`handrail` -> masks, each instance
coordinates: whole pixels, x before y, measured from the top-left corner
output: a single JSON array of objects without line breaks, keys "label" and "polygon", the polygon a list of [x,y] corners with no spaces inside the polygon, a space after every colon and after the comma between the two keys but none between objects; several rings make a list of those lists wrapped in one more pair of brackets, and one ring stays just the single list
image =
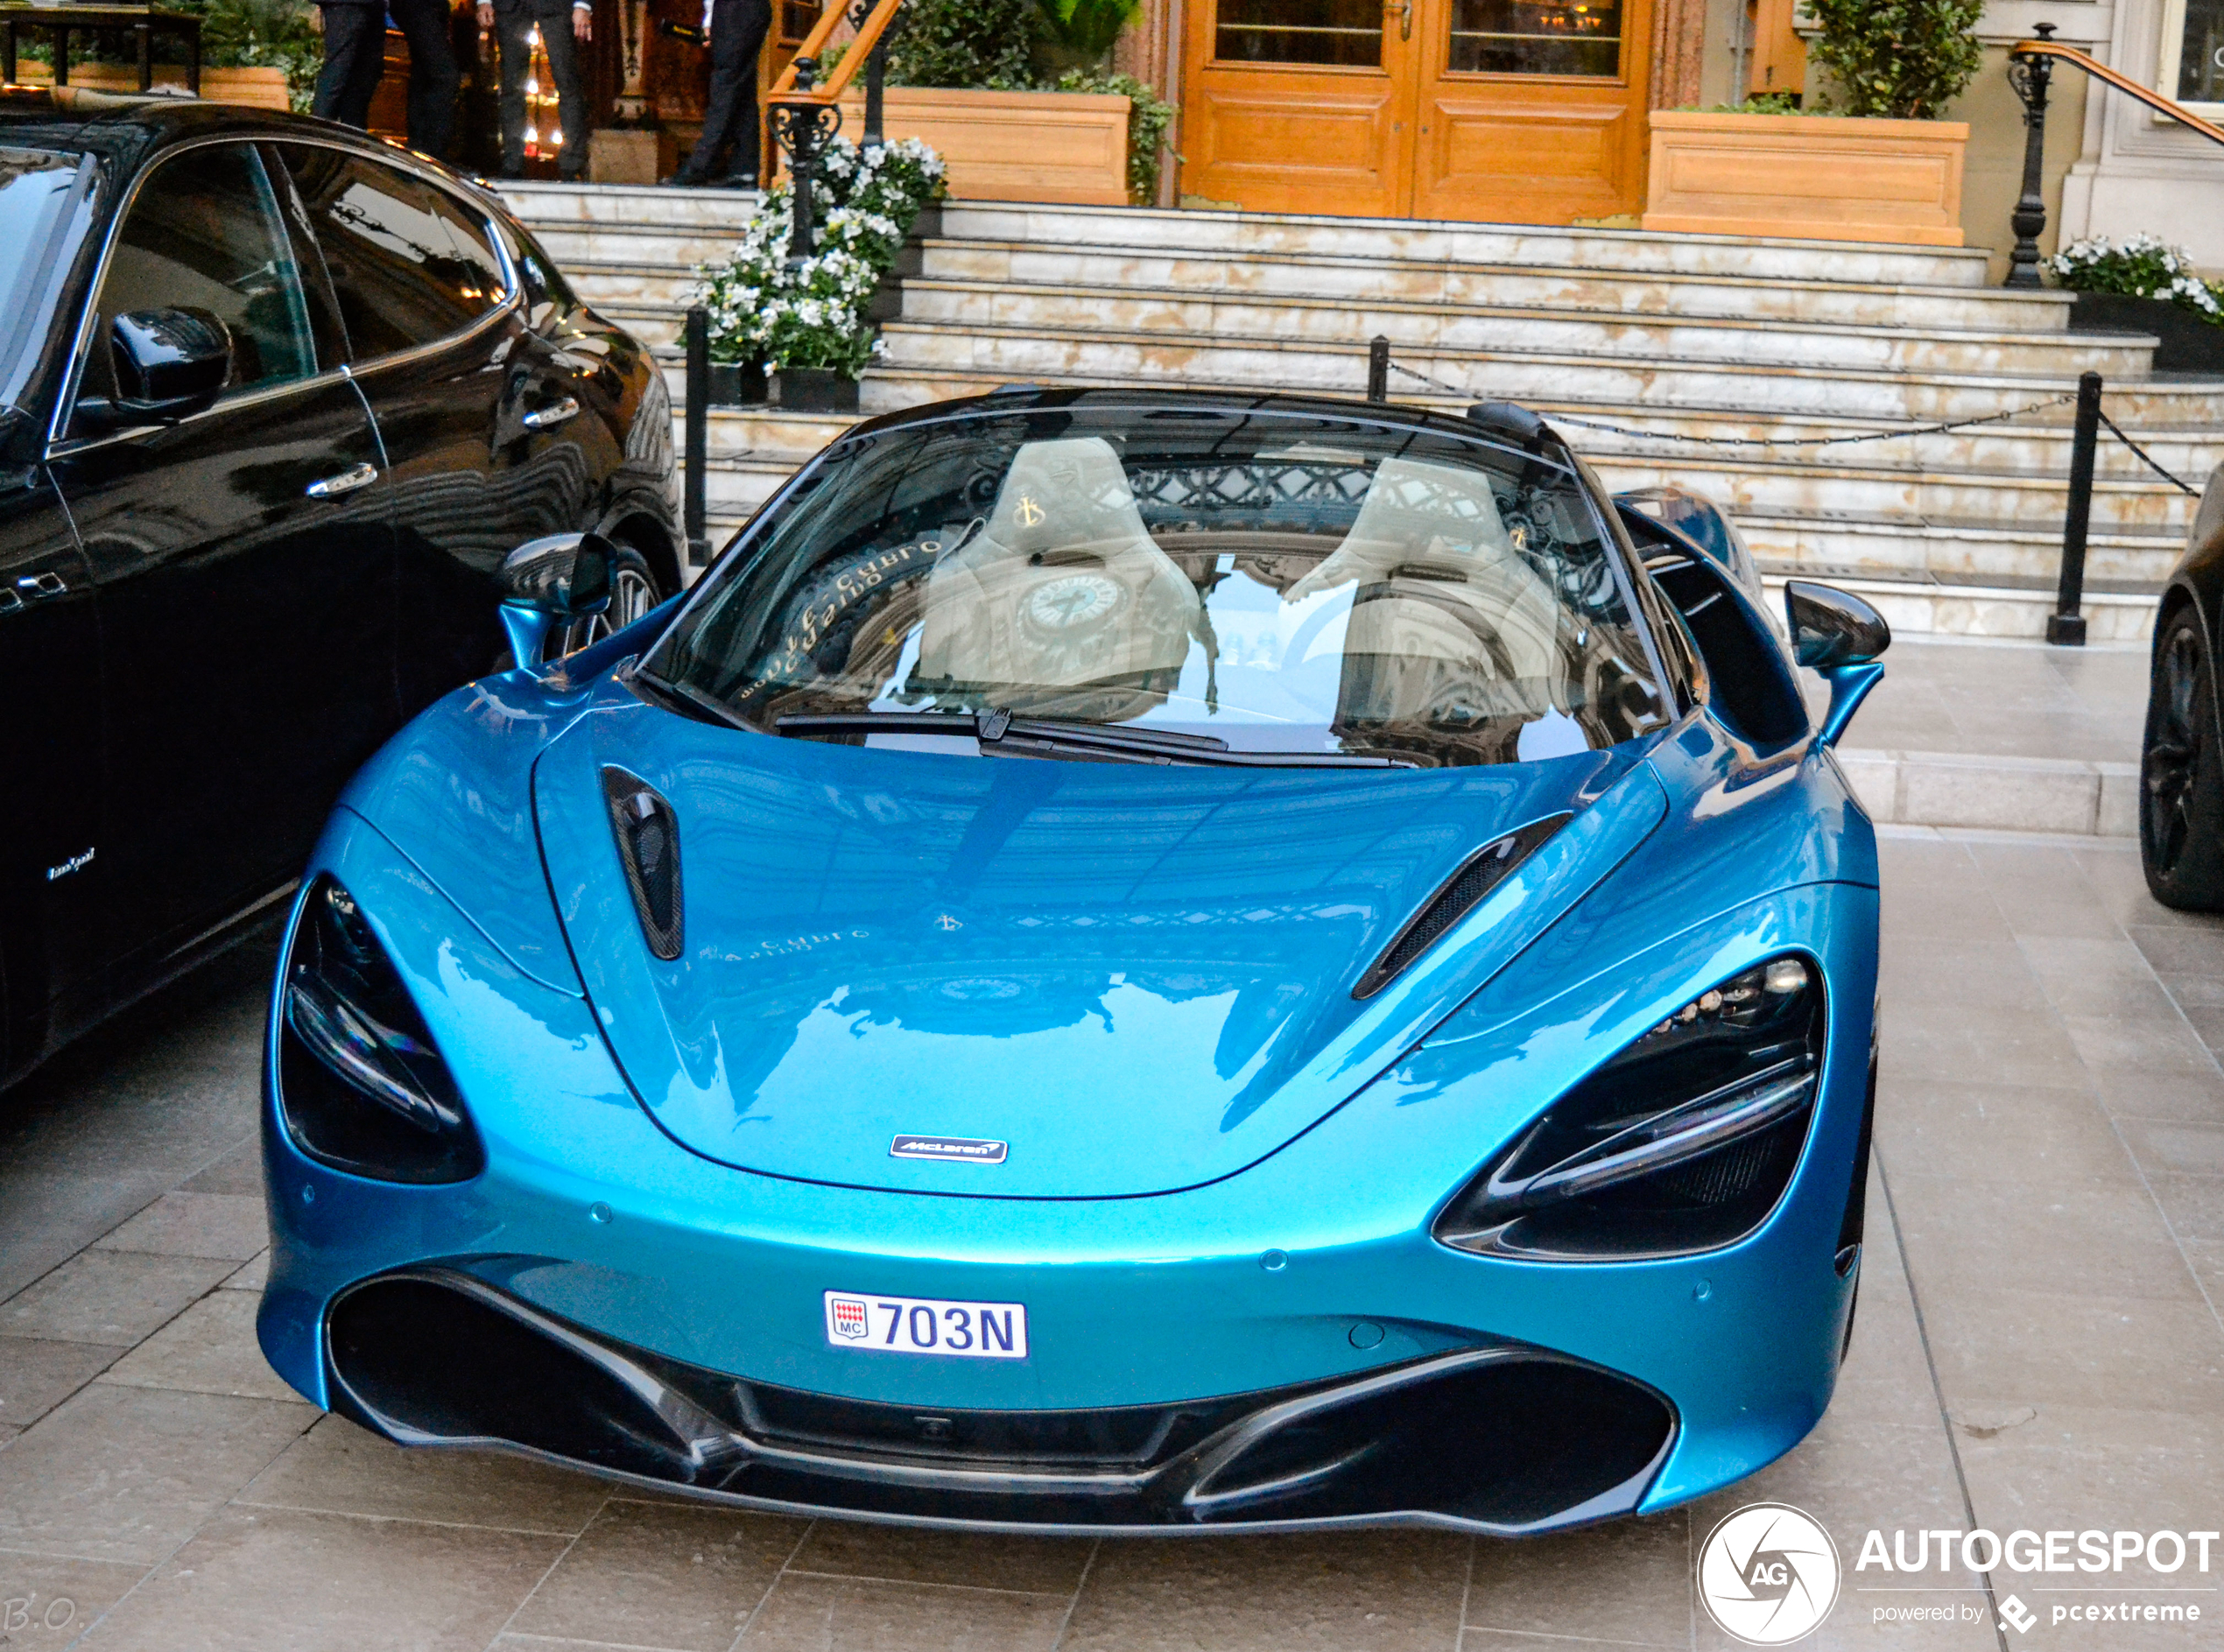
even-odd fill
[{"label": "handrail", "polygon": [[823,86],[809,84],[799,87],[799,67],[807,61],[814,70],[828,39],[845,14],[838,4],[827,4],[817,25],[773,84],[771,95],[788,101],[827,104],[835,103],[878,45],[900,9],[903,0],[879,0],[849,43],[831,79]]},{"label": "handrail", "polygon": [[2088,74],[2128,95],[2218,144],[2224,145],[2224,130],[2195,115],[2179,104],[2071,46],[2043,39],[2022,42],[2011,49],[2010,56],[2051,57],[2067,60]]},{"label": "handrail", "polygon": [[2224,146],[2224,130],[2073,47],[2053,41],[2054,24],[2034,25],[2035,39],[2018,43],[2009,53],[2007,72],[2011,87],[2025,108],[2026,141],[2021,195],[2011,214],[2011,226],[2016,236],[2004,286],[2033,291],[2042,286],[2039,272],[2042,256],[2037,239],[2048,221],[2042,188],[2045,129],[2049,88],[2055,60],[2063,60],[2178,122],[2211,141]]}]

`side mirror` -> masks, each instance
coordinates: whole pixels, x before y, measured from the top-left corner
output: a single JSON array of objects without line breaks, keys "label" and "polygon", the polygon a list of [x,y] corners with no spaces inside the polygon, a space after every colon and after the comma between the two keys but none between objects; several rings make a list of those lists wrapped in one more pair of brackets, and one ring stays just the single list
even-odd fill
[{"label": "side mirror", "polygon": [[81,404],[82,410],[102,423],[115,426],[166,422],[204,410],[226,388],[233,376],[234,346],[230,330],[220,318],[205,309],[179,307],[139,310],[117,315],[110,324],[109,342],[117,393],[113,402]]},{"label": "side mirror", "polygon": [[1884,674],[1878,658],[1890,646],[1891,631],[1883,615],[1862,599],[1832,587],[1791,580],[1785,587],[1786,612],[1797,664],[1817,670],[1831,684],[1831,699],[1817,738],[1823,746],[1834,745],[1866,696]]},{"label": "side mirror", "polygon": [[610,571],[615,548],[602,536],[591,531],[546,536],[521,545],[506,557],[496,577],[502,596],[500,615],[517,665],[529,668],[541,664],[547,636],[556,626],[603,613],[610,600]]}]

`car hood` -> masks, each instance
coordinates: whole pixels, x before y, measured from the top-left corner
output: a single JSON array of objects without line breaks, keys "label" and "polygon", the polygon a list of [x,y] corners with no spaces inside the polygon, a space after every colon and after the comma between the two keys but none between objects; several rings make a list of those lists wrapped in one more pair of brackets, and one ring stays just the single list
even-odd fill
[{"label": "car hood", "polygon": [[[1269,1155],[1362,1087],[1638,842],[1663,814],[1664,794],[1627,751],[1439,772],[1220,769],[980,758],[839,746],[707,726],[644,705],[614,685],[542,756],[533,803],[557,909],[611,1047],[647,1109],[685,1147],[734,1166],[786,1177],[893,1190],[1012,1197],[1129,1197],[1209,1182]],[[1570,809],[1577,817],[1440,944],[1371,1000],[1354,1001],[1353,982],[1464,857],[1509,829]],[[615,844],[601,774],[609,765],[644,779],[668,800],[678,820],[686,932],[679,958],[661,961],[644,942]],[[893,1157],[893,1138],[908,1134],[1006,1142],[1000,1163]]]}]

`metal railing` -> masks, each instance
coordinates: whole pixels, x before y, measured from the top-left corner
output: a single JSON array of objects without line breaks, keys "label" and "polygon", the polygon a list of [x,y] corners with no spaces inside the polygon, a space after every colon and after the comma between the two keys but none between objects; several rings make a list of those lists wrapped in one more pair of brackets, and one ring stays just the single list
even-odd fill
[{"label": "metal railing", "polygon": [[[768,122],[773,139],[790,158],[794,215],[787,262],[792,266],[810,259],[815,251],[813,182],[817,153],[841,129],[841,113],[838,102],[863,67],[866,76],[864,145],[881,144],[886,46],[903,0],[858,0],[851,9],[828,4],[797,53],[773,84],[768,97]],[[857,31],[831,76],[821,85],[818,79],[823,54],[834,31],[846,18]]]},{"label": "metal railing", "polygon": [[2055,24],[2035,25],[2036,39],[2023,41],[2011,50],[2008,71],[2010,85],[2025,108],[2026,143],[2021,195],[2010,218],[2017,237],[2004,286],[2033,290],[2040,287],[2039,267],[2042,257],[2037,239],[2046,226],[2046,212],[2042,193],[2042,165],[2047,100],[2054,60],[2061,60],[2214,143],[2224,146],[2224,131],[2166,97],[2070,46],[2052,40]]}]

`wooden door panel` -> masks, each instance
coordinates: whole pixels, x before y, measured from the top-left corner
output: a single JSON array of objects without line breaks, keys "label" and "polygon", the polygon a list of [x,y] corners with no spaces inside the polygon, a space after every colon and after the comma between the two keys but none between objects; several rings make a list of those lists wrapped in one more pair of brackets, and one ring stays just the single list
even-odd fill
[{"label": "wooden door panel", "polygon": [[1491,88],[1468,88],[1450,84],[1441,86],[1423,116],[1415,210],[1421,216],[1459,218],[1481,216],[1519,221],[1564,222],[1574,216],[1607,216],[1627,209],[1641,113],[1618,105],[1558,104],[1542,99],[1509,97]]},{"label": "wooden door panel", "polygon": [[1184,145],[1191,162],[1185,187],[1214,200],[1230,200],[1256,210],[1383,215],[1400,211],[1403,142],[1387,78],[1337,96],[1320,90],[1300,96],[1270,85],[1218,85],[1214,75],[1191,103]]}]

